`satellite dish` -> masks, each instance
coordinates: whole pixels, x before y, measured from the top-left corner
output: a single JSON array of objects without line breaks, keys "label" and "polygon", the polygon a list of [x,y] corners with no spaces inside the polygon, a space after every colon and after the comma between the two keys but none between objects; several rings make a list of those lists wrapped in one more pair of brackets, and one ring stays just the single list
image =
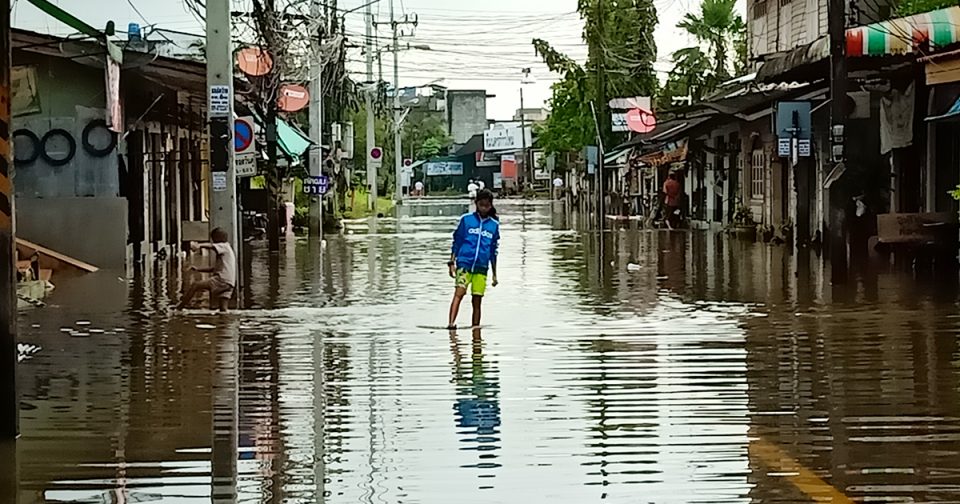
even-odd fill
[{"label": "satellite dish", "polygon": [[278,106],[282,111],[289,112],[296,112],[302,110],[309,104],[310,96],[309,92],[304,86],[296,84],[285,84],[279,89]]},{"label": "satellite dish", "polygon": [[273,68],[273,62],[272,58],[269,54],[258,47],[247,47],[237,52],[237,64],[241,72],[249,76],[259,77],[267,74],[271,72]]},{"label": "satellite dish", "polygon": [[628,111],[626,115],[627,123],[630,130],[639,133],[648,133],[654,131],[656,128],[656,117],[653,112],[638,108]]}]

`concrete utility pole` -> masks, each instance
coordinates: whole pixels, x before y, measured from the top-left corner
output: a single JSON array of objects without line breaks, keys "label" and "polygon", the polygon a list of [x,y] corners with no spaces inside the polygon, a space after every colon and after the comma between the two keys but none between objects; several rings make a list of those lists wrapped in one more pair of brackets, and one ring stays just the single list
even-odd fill
[{"label": "concrete utility pole", "polygon": [[525,184],[529,184],[532,188],[534,178],[528,162],[528,148],[526,138],[526,122],[524,110],[524,87],[529,77],[530,69],[526,67],[523,71],[524,75],[520,87],[520,105],[521,127],[522,149],[522,160],[525,182]]},{"label": "concrete utility pole", "polygon": [[398,54],[399,50],[398,43],[398,24],[395,17],[394,4],[394,0],[390,0],[389,8],[390,14],[390,21],[392,29],[393,71],[393,76],[394,98],[393,102],[394,116],[394,142],[395,146],[394,150],[395,166],[395,194],[394,201],[399,204],[403,200],[401,175],[403,164],[402,145],[401,110],[400,106],[399,85]]},{"label": "concrete utility pole", "polygon": [[211,191],[211,228],[220,228],[227,232],[231,246],[237,251],[240,240],[237,215],[236,184],[232,126],[234,110],[233,57],[231,34],[231,6],[229,0],[207,0],[206,5],[206,40],[209,129],[210,141]]},{"label": "concrete utility pole", "polygon": [[16,383],[17,353],[16,322],[17,303],[16,286],[16,265],[14,215],[14,193],[12,183],[12,145],[10,141],[11,124],[10,77],[12,65],[9,0],[1,0],[0,5],[0,370],[0,440],[14,440],[18,434],[19,404]]},{"label": "concrete utility pole", "polygon": [[[323,114],[322,77],[323,66],[321,52],[324,27],[320,14],[320,5],[318,0],[312,0],[310,6],[311,20],[315,28],[312,32],[310,67],[310,105],[309,109],[310,137],[315,144],[310,151],[309,159],[310,175],[316,177],[322,175],[323,158],[322,153]],[[322,236],[323,219],[322,196],[311,196],[309,225],[310,235],[320,240]]]},{"label": "concrete utility pole", "polygon": [[365,47],[367,78],[368,86],[365,95],[365,103],[367,116],[366,133],[366,158],[367,180],[369,193],[368,202],[368,209],[375,213],[377,206],[377,170],[373,165],[370,154],[376,145],[375,140],[375,121],[373,97],[374,88],[373,67],[373,24],[372,3],[367,3],[365,7],[366,40]]},{"label": "concrete utility pole", "polygon": [[[830,80],[832,139],[831,145],[842,149],[846,116],[847,70],[845,47],[845,2],[841,0],[830,0],[828,6],[828,15],[831,62],[831,82]],[[829,247],[833,284],[845,283],[848,272],[846,235],[845,237],[846,209],[849,198],[840,179],[844,170],[843,151],[839,156],[835,155],[836,165],[829,178]]]}]

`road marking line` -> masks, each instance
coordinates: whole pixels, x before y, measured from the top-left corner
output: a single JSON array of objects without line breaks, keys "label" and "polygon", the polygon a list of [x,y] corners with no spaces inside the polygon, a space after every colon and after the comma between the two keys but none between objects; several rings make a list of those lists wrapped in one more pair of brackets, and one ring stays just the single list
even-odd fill
[{"label": "road marking line", "polygon": [[780,473],[798,489],[816,502],[830,502],[836,504],[854,504],[854,501],[820,478],[810,470],[802,465],[777,446],[761,438],[751,441],[748,449],[751,454],[756,456],[766,465],[775,472]]}]

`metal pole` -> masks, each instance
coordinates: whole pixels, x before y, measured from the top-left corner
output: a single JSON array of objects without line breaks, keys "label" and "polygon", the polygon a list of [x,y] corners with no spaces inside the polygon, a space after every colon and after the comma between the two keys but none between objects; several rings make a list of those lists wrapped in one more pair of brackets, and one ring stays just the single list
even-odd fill
[{"label": "metal pole", "polygon": [[366,158],[368,193],[368,209],[375,213],[377,202],[377,172],[370,154],[375,146],[375,122],[373,96],[374,89],[373,70],[373,23],[372,4],[368,3],[365,8],[366,36],[366,63],[368,88],[365,94],[365,104],[367,116],[366,127]]},{"label": "metal pole", "polygon": [[[318,0],[312,0],[310,5],[312,22],[316,25],[315,33],[311,33],[312,39],[312,54],[310,60],[310,106],[309,110],[310,138],[316,144],[311,148],[309,157],[310,175],[315,177],[322,176],[322,144],[323,122],[322,70],[321,51],[323,29],[320,17],[320,6]],[[322,239],[322,196],[312,196],[310,206],[310,234],[318,240]]]},{"label": "metal pole", "polygon": [[[830,84],[831,100],[831,125],[843,127],[846,121],[847,68],[845,50],[845,2],[841,0],[829,0],[828,12],[831,59],[831,80]],[[847,278],[847,244],[844,230],[846,218],[846,205],[848,198],[841,181],[833,180],[829,192],[830,205],[829,209],[830,223],[829,234],[830,238],[829,245],[833,283],[844,283]],[[843,167],[838,165],[833,171],[842,174]]]},{"label": "metal pole", "polygon": [[395,165],[395,194],[394,201],[399,204],[402,200],[402,183],[401,179],[402,163],[401,115],[399,91],[398,48],[398,24],[396,21],[394,13],[394,0],[391,0],[389,5],[391,26],[393,33],[393,75],[394,97],[393,105],[394,111],[394,125],[395,147],[394,151]]},{"label": "metal pole", "polygon": [[16,324],[17,301],[16,290],[16,262],[15,241],[12,148],[10,140],[11,122],[10,88],[11,58],[10,11],[9,0],[0,1],[0,370],[0,440],[14,440],[19,433],[19,403],[16,384],[17,351]]},{"label": "metal pole", "polygon": [[231,246],[237,251],[240,241],[237,215],[236,184],[232,128],[234,109],[233,63],[230,0],[208,0],[206,4],[206,22],[207,82],[209,89],[208,118],[209,116],[211,183],[211,227],[220,228],[227,232]]},{"label": "metal pole", "polygon": [[524,111],[524,97],[523,82],[521,82],[520,91],[520,106],[521,126],[522,148],[522,161],[524,170],[525,184],[529,184],[532,186],[533,177],[528,162],[527,150],[528,148],[526,140],[526,123]]}]

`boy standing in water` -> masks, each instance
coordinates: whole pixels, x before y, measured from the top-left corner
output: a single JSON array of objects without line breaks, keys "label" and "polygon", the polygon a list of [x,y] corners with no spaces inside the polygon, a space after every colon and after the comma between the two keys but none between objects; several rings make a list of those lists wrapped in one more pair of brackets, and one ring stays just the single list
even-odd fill
[{"label": "boy standing in water", "polygon": [[475,328],[480,325],[482,300],[485,293],[488,269],[492,265],[492,286],[497,287],[497,256],[500,237],[499,224],[493,204],[493,193],[485,189],[478,192],[476,198],[476,211],[462,216],[454,235],[451,257],[448,263],[450,276],[455,279],[455,292],[450,307],[448,328],[455,329],[460,306],[468,288],[471,290],[473,309],[472,324]]},{"label": "boy standing in water", "polygon": [[190,271],[212,274],[208,279],[190,285],[176,309],[183,310],[200,291],[207,291],[210,295],[210,308],[218,307],[221,312],[226,312],[236,284],[237,264],[235,253],[228,241],[228,234],[220,228],[215,228],[211,233],[211,243],[196,245],[192,245],[193,251],[208,250],[214,252],[216,256],[214,265],[204,268],[190,267]]}]

